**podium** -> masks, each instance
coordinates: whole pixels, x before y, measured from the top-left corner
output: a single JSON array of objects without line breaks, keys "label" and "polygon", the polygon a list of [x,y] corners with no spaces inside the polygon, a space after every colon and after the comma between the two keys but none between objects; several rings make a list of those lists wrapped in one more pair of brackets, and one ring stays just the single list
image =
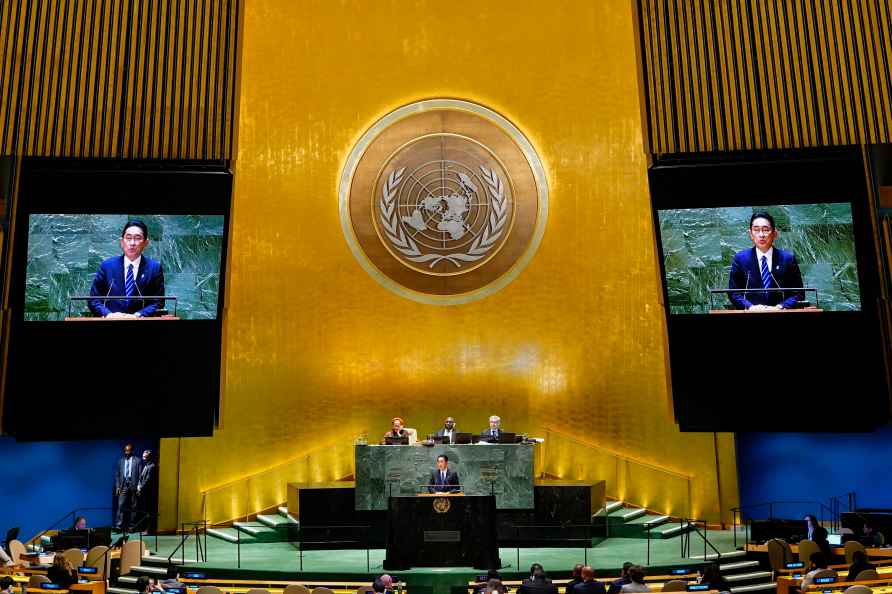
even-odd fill
[{"label": "podium", "polygon": [[387,570],[405,570],[417,566],[441,567],[470,566],[477,569],[501,568],[498,552],[495,497],[454,493],[438,493],[413,496],[394,496],[389,499],[389,510],[387,526],[386,555],[382,567]]}]

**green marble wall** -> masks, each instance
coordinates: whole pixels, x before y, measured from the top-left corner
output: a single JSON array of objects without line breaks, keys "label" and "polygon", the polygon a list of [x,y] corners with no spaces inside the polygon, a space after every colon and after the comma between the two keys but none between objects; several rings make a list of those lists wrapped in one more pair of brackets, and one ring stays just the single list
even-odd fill
[{"label": "green marble wall", "polygon": [[[428,483],[431,471],[436,467],[436,458],[442,453],[448,455],[450,468],[457,471],[465,493],[469,495],[486,495],[495,492],[497,509],[533,509],[533,448],[538,446],[530,444],[468,444],[470,445],[403,446],[355,445],[355,501],[357,510],[387,510],[388,496],[411,496],[420,492],[421,486]],[[486,479],[493,471],[498,474],[493,482]]]},{"label": "green marble wall", "polygon": [[[121,254],[119,242],[122,227],[129,218],[142,220],[148,225],[150,242],[143,254],[161,261],[164,269],[166,294],[177,296],[177,316],[186,319],[212,319],[216,317],[223,238],[223,216],[143,215],[32,214],[29,218],[29,226],[24,315],[26,320],[62,320],[66,314],[69,296],[88,295],[96,270],[103,259]],[[74,302],[71,313],[87,311],[86,302]]]},{"label": "green marble wall", "polygon": [[[861,310],[856,264],[854,234],[850,204],[782,205],[754,208],[750,207],[712,208],[659,211],[659,222],[671,313],[707,313],[709,309],[709,288],[728,288],[731,259],[737,251],[753,247],[748,232],[749,218],[757,210],[767,211],[774,217],[779,233],[775,246],[793,252],[802,271],[804,286],[817,288],[820,308],[833,311]],[[732,309],[726,297],[714,297],[717,307]],[[807,292],[806,299],[813,300],[813,292]]]}]

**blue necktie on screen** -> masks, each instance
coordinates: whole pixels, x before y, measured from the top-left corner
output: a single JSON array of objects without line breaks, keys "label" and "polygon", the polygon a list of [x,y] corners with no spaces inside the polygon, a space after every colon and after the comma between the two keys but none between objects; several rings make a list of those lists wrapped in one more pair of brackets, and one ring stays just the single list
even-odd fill
[{"label": "blue necktie on screen", "polygon": [[[764,254],[761,258],[761,276],[763,288],[770,288],[771,282],[770,274],[767,263],[767,258]],[[763,293],[767,302],[768,299],[768,292]]]},{"label": "blue necktie on screen", "polygon": [[[128,266],[125,282],[125,293],[127,297],[132,296],[135,291],[135,282],[133,272],[133,265],[131,262]],[[763,276],[764,278],[764,271]]]}]

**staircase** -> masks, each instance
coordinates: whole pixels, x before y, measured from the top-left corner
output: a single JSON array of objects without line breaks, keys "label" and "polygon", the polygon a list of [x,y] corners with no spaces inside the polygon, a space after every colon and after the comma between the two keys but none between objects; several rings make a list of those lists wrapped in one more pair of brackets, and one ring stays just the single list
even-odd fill
[{"label": "staircase", "polygon": [[609,538],[637,538],[666,539],[676,537],[690,530],[689,527],[679,525],[678,520],[666,515],[662,515],[651,512],[643,508],[632,507],[621,501],[613,501],[593,516],[593,523],[598,524],[606,521],[609,531]]},{"label": "staircase", "polygon": [[723,577],[731,584],[731,594],[744,594],[748,593],[769,594],[776,591],[776,584],[772,581],[773,573],[761,566],[760,561],[748,558],[746,551],[734,551],[722,554],[720,558],[715,554],[690,556],[693,560],[718,561]]},{"label": "staircase", "polygon": [[295,532],[299,525],[297,520],[289,515],[286,507],[279,506],[276,514],[258,514],[255,522],[233,522],[232,527],[208,528],[207,535],[231,543],[240,543],[241,545],[276,542],[285,542],[297,540]]},{"label": "staircase", "polygon": [[[107,590],[108,594],[138,594],[136,584],[138,577],[143,576],[155,577],[160,580],[165,578],[167,574],[168,561],[167,557],[158,555],[143,555],[140,565],[132,567],[128,575],[120,576],[114,586],[110,586]],[[175,565],[180,565],[183,559],[178,555],[175,559],[171,559],[171,563]],[[184,563],[195,563],[198,561],[188,558],[188,553]]]}]

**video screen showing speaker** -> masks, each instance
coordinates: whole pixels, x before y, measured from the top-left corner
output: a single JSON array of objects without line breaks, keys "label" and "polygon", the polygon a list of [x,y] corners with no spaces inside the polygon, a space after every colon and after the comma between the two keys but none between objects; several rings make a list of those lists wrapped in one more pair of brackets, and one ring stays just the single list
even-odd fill
[{"label": "video screen showing speaker", "polygon": [[889,415],[879,322],[879,285],[871,219],[871,209],[865,165],[857,148],[844,148],[657,156],[648,172],[668,341],[671,388],[676,420],[684,431],[867,431],[886,422]]},{"label": "video screen showing speaker", "polygon": [[228,233],[233,178],[226,163],[26,158],[20,162],[11,239],[9,289],[5,298],[7,361],[3,398],[4,430],[20,439],[124,438],[210,435],[218,418]]},{"label": "video screen showing speaker", "polygon": [[704,314],[730,311],[769,312],[782,309],[801,309],[816,313],[826,311],[860,311],[862,307],[856,252],[852,205],[847,202],[831,203],[748,205],[708,208],[668,209],[658,211],[659,233],[670,314]]},{"label": "video screen showing speaker", "polygon": [[76,321],[81,318],[127,319],[131,317],[166,317],[186,320],[215,319],[218,315],[221,260],[224,236],[224,219],[223,215],[36,213],[29,216],[27,259],[25,277],[24,319],[30,321]]}]

